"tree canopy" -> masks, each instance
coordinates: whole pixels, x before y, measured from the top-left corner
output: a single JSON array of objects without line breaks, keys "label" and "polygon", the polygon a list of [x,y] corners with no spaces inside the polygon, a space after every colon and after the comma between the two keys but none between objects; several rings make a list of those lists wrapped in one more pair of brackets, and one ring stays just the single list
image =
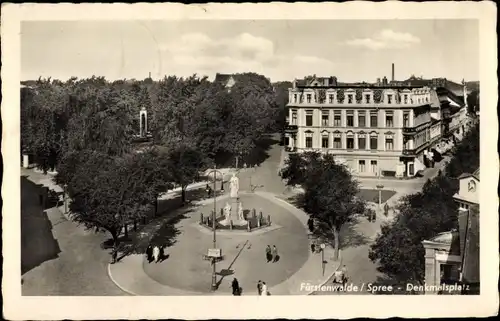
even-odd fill
[{"label": "tree canopy", "polygon": [[346,223],[351,222],[356,215],[364,213],[366,205],[364,201],[357,197],[359,190],[359,184],[352,176],[349,170],[343,165],[336,163],[333,155],[324,155],[314,152],[295,154],[288,159],[282,174],[288,185],[301,185],[304,190],[303,201],[303,208],[315,222],[313,232],[317,236],[334,247],[336,257],[338,257],[340,242],[340,230]]},{"label": "tree canopy", "polygon": [[378,262],[380,271],[394,280],[402,283],[407,282],[415,282],[423,284],[425,276],[424,248],[421,241],[430,239],[439,233],[449,231],[458,227],[458,207],[452,196],[458,191],[458,182],[457,177],[464,172],[473,173],[479,166],[479,124],[466,134],[462,142],[454,148],[452,157],[445,169],[445,175],[440,172],[438,176],[426,183],[420,192],[403,197],[397,209],[399,213],[391,224],[383,226],[381,232],[371,246],[369,257],[373,262]]}]

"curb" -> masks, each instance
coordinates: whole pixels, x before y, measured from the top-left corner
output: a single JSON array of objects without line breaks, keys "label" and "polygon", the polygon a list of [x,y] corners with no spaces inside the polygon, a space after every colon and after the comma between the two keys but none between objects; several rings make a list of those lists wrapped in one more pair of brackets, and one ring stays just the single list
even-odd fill
[{"label": "curb", "polygon": [[124,292],[129,295],[136,296],[141,296],[133,292],[126,289],[119,284],[113,277],[111,271],[111,265],[112,264],[108,263],[107,268],[107,272],[108,276],[111,280],[118,288]]},{"label": "curb", "polygon": [[[324,282],[319,285],[320,288],[326,285],[330,280],[333,276],[339,269],[342,264],[343,261],[341,253],[341,251],[339,248],[339,264]],[[316,291],[312,291],[306,294],[307,295],[314,295],[312,294],[318,291]]]}]

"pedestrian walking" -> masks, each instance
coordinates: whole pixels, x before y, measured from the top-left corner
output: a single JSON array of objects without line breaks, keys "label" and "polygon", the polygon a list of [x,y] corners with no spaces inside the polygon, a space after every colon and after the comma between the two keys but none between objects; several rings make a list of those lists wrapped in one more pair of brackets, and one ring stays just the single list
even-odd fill
[{"label": "pedestrian walking", "polygon": [[272,250],[272,255],[273,263],[278,261],[279,258],[278,253],[277,247],[274,244]]},{"label": "pedestrian walking", "polygon": [[149,264],[150,262],[151,264],[153,252],[153,249],[151,245],[148,245],[147,249],[146,250],[146,256]]},{"label": "pedestrian walking", "polygon": [[207,198],[210,198],[212,193],[212,190],[210,186],[208,185],[210,184],[206,184],[206,188]]},{"label": "pedestrian walking", "polygon": [[263,285],[261,280],[259,280],[257,284],[257,289],[259,297],[262,293],[262,289]]},{"label": "pedestrian walking", "polygon": [[261,296],[267,296],[268,294],[268,292],[266,282],[262,282],[262,285]]},{"label": "pedestrian walking", "polygon": [[266,250],[266,259],[268,264],[272,259],[272,253],[271,253],[272,251],[270,245],[267,245]]},{"label": "pedestrian walking", "polygon": [[315,253],[315,247],[316,247],[314,242],[312,243],[311,244],[311,252],[314,253]]},{"label": "pedestrian walking", "polygon": [[232,289],[232,293],[235,297],[236,296],[240,295],[240,288],[238,280],[235,277],[232,282],[232,286],[231,284]]},{"label": "pedestrian walking", "polygon": [[164,249],[165,249],[164,245],[160,245],[159,250],[159,260],[162,261],[163,261],[164,257],[165,259]]},{"label": "pedestrian walking", "polygon": [[312,233],[314,232],[314,220],[311,218],[309,218],[307,222],[308,228],[311,234]]},{"label": "pedestrian walking", "polygon": [[157,264],[159,257],[159,252],[160,254],[159,247],[155,245],[153,249],[153,254],[154,260]]},{"label": "pedestrian walking", "polygon": [[344,286],[347,281],[348,277],[348,273],[346,265],[343,265],[342,270],[341,268],[342,276],[342,283]]}]

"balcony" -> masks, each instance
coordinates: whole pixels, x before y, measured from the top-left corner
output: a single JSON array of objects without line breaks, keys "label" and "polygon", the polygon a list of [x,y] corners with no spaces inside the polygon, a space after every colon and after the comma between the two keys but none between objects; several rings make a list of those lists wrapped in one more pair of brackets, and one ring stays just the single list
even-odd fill
[{"label": "balcony", "polygon": [[403,155],[406,156],[415,156],[416,154],[416,150],[414,149],[403,149],[402,152]]},{"label": "balcony", "polygon": [[403,134],[406,135],[412,135],[416,133],[417,131],[417,127],[403,127],[402,130]]},{"label": "balcony", "polygon": [[294,134],[298,132],[298,126],[296,125],[291,125],[287,124],[286,126],[285,124],[285,133],[289,133]]}]

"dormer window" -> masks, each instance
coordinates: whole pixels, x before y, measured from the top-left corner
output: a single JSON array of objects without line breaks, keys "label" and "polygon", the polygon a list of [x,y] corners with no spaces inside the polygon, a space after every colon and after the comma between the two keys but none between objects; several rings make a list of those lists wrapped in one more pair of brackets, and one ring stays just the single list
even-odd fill
[{"label": "dormer window", "polygon": [[293,95],[294,99],[295,104],[297,101],[297,94],[295,94]]},{"label": "dormer window", "polygon": [[408,102],[408,95],[404,95],[404,104],[407,104]]},{"label": "dormer window", "polygon": [[307,96],[307,103],[311,103],[311,94],[307,94],[306,98]]},{"label": "dormer window", "polygon": [[393,103],[392,102],[392,95],[390,94],[387,95],[388,103],[389,104]]},{"label": "dormer window", "polygon": [[333,94],[329,94],[329,103],[332,104],[333,104],[333,100],[334,96]]},{"label": "dormer window", "polygon": [[353,96],[354,95],[350,94],[348,96],[348,103],[351,104],[353,103]]},{"label": "dormer window", "polygon": [[371,100],[370,99],[370,95],[368,94],[366,95],[365,96],[365,102],[368,104],[370,104]]}]

